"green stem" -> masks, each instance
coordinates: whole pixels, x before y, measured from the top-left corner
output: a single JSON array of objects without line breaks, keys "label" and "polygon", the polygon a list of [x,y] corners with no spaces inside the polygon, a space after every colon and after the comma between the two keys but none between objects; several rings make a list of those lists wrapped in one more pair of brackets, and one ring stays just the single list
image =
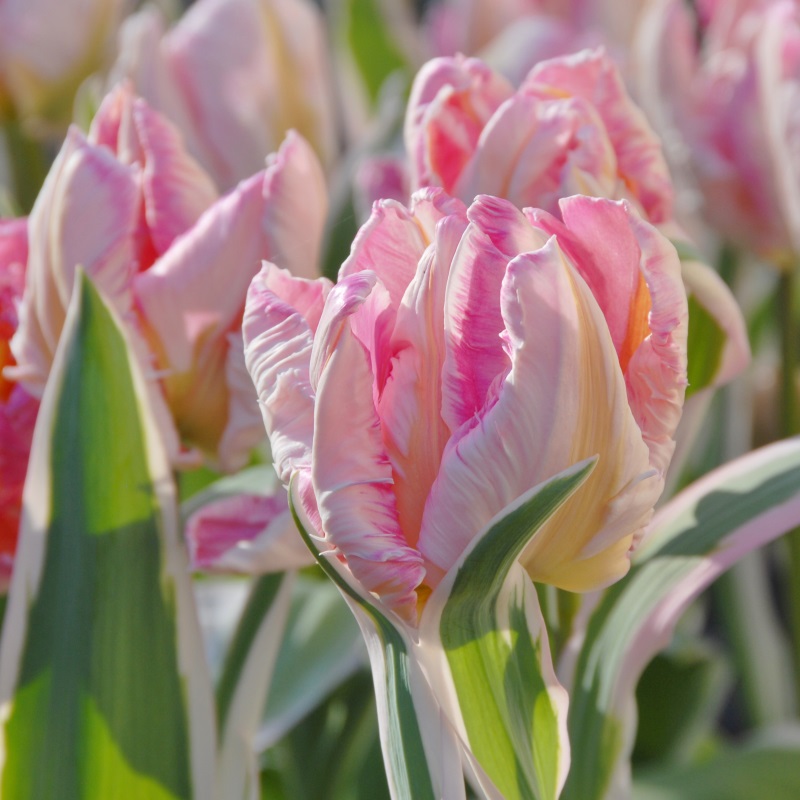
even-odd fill
[{"label": "green stem", "polygon": [[[796,297],[796,269],[785,268],[780,274],[778,289],[778,310],[780,325],[781,348],[780,404],[781,433],[783,437],[793,436],[800,432],[800,411],[798,407],[796,387],[796,374],[800,358],[800,346]],[[790,567],[789,596],[795,688],[796,696],[800,699],[800,528],[787,533],[786,540],[788,546]]]}]

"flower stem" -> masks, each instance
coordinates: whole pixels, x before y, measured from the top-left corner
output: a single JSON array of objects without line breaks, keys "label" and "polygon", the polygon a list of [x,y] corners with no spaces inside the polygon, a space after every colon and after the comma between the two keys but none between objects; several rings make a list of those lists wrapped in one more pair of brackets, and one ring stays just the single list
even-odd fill
[{"label": "flower stem", "polygon": [[[780,275],[778,287],[778,308],[781,342],[780,409],[781,435],[785,437],[797,435],[800,431],[800,409],[797,402],[796,379],[800,348],[796,295],[797,285],[796,268],[784,268]],[[800,528],[787,533],[786,540],[789,551],[790,574],[789,579],[789,600],[796,698],[800,699]]]}]

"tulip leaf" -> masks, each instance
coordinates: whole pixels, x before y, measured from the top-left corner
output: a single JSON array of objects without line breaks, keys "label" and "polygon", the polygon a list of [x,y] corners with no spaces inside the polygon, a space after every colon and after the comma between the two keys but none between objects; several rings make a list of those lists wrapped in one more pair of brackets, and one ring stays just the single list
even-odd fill
[{"label": "tulip leaf", "polygon": [[295,584],[295,589],[285,635],[276,664],[262,724],[258,733],[258,749],[265,749],[277,741],[308,713],[358,669],[366,664],[366,654],[359,629],[348,607],[342,600],[336,587],[329,581],[314,580],[300,575]]},{"label": "tulip leaf", "polygon": [[[294,487],[290,487],[290,505],[299,531],[324,572],[337,586],[356,617],[366,642],[373,674],[385,767],[392,797],[396,800],[448,800],[463,797],[463,782],[458,755],[455,751],[440,752],[429,733],[440,725],[434,700],[427,692],[428,688],[408,637],[397,622],[392,621],[372,602],[346,580],[330,559],[320,552],[315,540],[309,533],[311,526],[303,516],[302,506],[295,501]],[[453,780],[455,770],[462,791],[451,793],[442,789],[444,782]],[[428,725],[427,738],[423,729]]]},{"label": "tulip leaf", "polygon": [[120,797],[165,800],[211,797],[214,763],[213,700],[194,609],[185,554],[180,541],[176,497],[167,456],[153,422],[145,382],[117,320],[82,272],[76,281],[64,329],[38,417],[25,489],[22,531],[0,651],[0,702],[4,704],[1,795],[18,800],[64,800]]},{"label": "tulip leaf", "polygon": [[725,570],[748,553],[800,524],[800,439],[791,439],[757,450],[705,476],[664,506],[651,524],[646,542],[635,555],[631,573],[607,591],[589,620],[574,676],[569,718],[573,763],[563,797],[576,800],[625,796],[628,777],[626,773],[635,714],[634,688],[646,664],[668,644],[676,623],[691,601]]},{"label": "tulip leaf", "polygon": [[522,496],[511,510],[493,521],[450,571],[429,601],[433,618],[423,622],[427,631],[438,617],[438,632],[460,707],[454,713],[460,716],[471,753],[506,800],[556,798],[565,777],[568,760],[566,741],[566,695],[555,678],[545,626],[534,586],[516,559],[553,513],[582,485],[596,465],[596,458],[577,464]]},{"label": "tulip leaf", "polygon": [[687,397],[713,384],[721,366],[723,353],[727,339],[726,334],[712,314],[692,295],[688,300],[689,316],[687,351],[687,370],[688,384],[686,392]]},{"label": "tulip leaf", "polygon": [[217,706],[220,735],[219,771],[216,797],[234,800],[258,796],[259,773],[254,742],[283,636],[289,611],[294,573],[266,574],[255,581],[230,646],[217,689]]}]

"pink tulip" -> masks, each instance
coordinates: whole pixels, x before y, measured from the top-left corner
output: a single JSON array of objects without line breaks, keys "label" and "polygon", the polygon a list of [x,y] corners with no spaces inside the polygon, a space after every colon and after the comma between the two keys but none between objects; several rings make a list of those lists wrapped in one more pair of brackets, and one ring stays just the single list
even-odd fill
[{"label": "pink tulip", "polygon": [[[129,323],[136,350],[161,390],[156,397],[156,408],[176,462],[196,461],[201,450],[226,470],[246,463],[249,450],[263,438],[253,388],[244,366],[240,327],[247,287],[264,257],[304,275],[316,275],[327,198],[321,168],[306,142],[292,133],[264,171],[239,184],[230,194],[218,200],[211,179],[186,152],[176,128],[123,86],[106,98],[87,138],[72,128],[30,216],[30,248],[26,288],[20,315],[20,325],[11,345],[18,363],[13,374],[34,394],[42,393],[60,334],[76,268],[81,265]],[[178,450],[178,438],[194,449],[188,452]]]},{"label": "pink tulip", "polygon": [[197,0],[169,32],[162,14],[152,7],[143,10],[126,21],[121,38],[121,51],[113,77],[128,77],[140,95],[178,127],[193,154],[224,191],[263,167],[265,156],[277,149],[289,128],[299,131],[312,145],[324,163],[330,164],[335,154],[336,142],[330,75],[324,29],[319,11],[309,0]]},{"label": "pink tulip", "polygon": [[250,287],[243,326],[247,364],[257,388],[279,478],[293,487],[316,536],[344,561],[357,582],[412,623],[430,591],[487,523],[527,490],[586,457],[600,456],[596,471],[535,538],[522,559],[532,579],[579,591],[605,586],[626,573],[629,553],[650,517],[670,460],[686,382],[687,307],[676,250],[627,203],[576,196],[560,202],[561,220],[543,211],[520,211],[508,201],[481,195],[468,209],[439,189],[427,189],[414,196],[411,211],[393,201],[379,202],[357,237],[337,283],[301,280],[268,263]]},{"label": "pink tulip", "polygon": [[701,3],[696,17],[685,3],[665,0],[655,3],[643,26],[640,40],[642,92],[657,119],[675,129],[703,195],[705,215],[723,237],[762,256],[781,262],[800,252],[800,176],[798,154],[800,83],[800,10],[795,2],[756,0]]},{"label": "pink tulip", "polygon": [[8,342],[18,326],[18,306],[23,292],[25,267],[27,258],[27,219],[0,220],[0,589],[5,589],[11,572],[19,528],[22,494],[35,420],[39,402],[20,386],[4,378],[2,369],[15,363]]},{"label": "pink tulip", "polygon": [[505,197],[520,207],[533,206],[558,214],[558,199],[575,193],[631,201],[652,223],[661,224],[672,216],[672,186],[659,142],[640,111],[629,98],[617,68],[601,49],[546,61],[533,68],[516,92],[504,79],[478,60],[459,57],[432,60],[420,71],[413,86],[405,124],[405,141],[411,164],[413,186],[436,185],[468,202],[480,192]]},{"label": "pink tulip", "polygon": [[95,70],[107,65],[119,23],[127,6],[132,5],[128,0],[0,0],[0,117],[5,113],[33,122],[64,129],[72,116],[72,104],[75,93],[82,81]]}]

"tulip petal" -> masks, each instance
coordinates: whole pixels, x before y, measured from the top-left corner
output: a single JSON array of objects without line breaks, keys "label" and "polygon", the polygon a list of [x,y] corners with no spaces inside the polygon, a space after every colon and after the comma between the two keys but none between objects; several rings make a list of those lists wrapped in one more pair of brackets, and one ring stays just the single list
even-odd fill
[{"label": "tulip petal", "polygon": [[185,535],[189,550],[190,562],[193,569],[202,571],[262,574],[301,568],[314,562],[294,523],[289,510],[286,492],[282,486],[273,495],[243,494],[221,498],[202,507],[187,520]]},{"label": "tulip petal", "polygon": [[328,209],[328,199],[324,173],[315,153],[304,139],[294,131],[289,131],[278,152],[268,157],[264,188],[266,200],[264,224],[270,242],[271,260],[279,266],[286,268],[299,277],[314,278],[319,274],[320,256],[323,231]]},{"label": "tulip petal", "polygon": [[342,265],[339,276],[343,278],[367,270],[374,271],[388,291],[394,308],[399,307],[405,290],[415,274],[418,263],[428,243],[410,212],[401,204],[395,201],[383,200],[374,205],[370,218],[360,229],[353,243],[350,255]]},{"label": "tulip petal", "polygon": [[416,545],[425,500],[439,468],[442,453],[451,433],[442,416],[442,367],[445,357],[444,324],[444,299],[452,259],[464,229],[464,221],[455,215],[440,223],[436,231],[435,246],[429,247],[420,261],[416,276],[407,289],[398,312],[392,338],[391,374],[376,404],[380,417],[384,440],[392,467],[400,526],[409,544]]},{"label": "tulip petal", "polygon": [[500,104],[512,94],[512,88],[504,78],[476,59],[458,58],[439,58],[429,61],[419,72],[412,87],[405,123],[404,134],[406,149],[411,162],[412,186],[440,185],[452,194],[457,179],[474,150],[483,127]]},{"label": "tulip petal", "polygon": [[355,578],[407,620],[416,617],[416,589],[425,574],[420,554],[407,544],[400,529],[392,484],[392,469],[383,444],[380,423],[373,401],[373,377],[367,351],[351,330],[348,317],[357,312],[376,282],[372,273],[360,273],[343,280],[331,291],[315,341],[312,359],[312,384],[316,384],[312,478],[326,540],[344,555]]},{"label": "tulip petal", "polygon": [[315,329],[324,298],[329,290],[330,282],[323,278],[313,282],[294,277],[266,262],[249,288],[242,330],[245,344],[245,360],[256,390],[265,427],[270,439],[275,468],[281,481],[287,485],[296,469],[310,466],[314,408],[314,394],[310,381],[310,367],[313,337],[313,329],[304,313],[310,316]]},{"label": "tulip petal", "polygon": [[651,128],[642,112],[633,102],[627,92],[618,68],[601,47],[595,51],[585,50],[576,54],[544,61],[533,68],[520,88],[521,92],[545,99],[551,98],[554,91],[584,99],[596,108],[605,125],[616,155],[619,172],[629,191],[640,202],[648,218],[655,223],[664,222],[672,217],[673,190],[669,172],[662,151],[660,141]]},{"label": "tulip petal", "polygon": [[269,247],[263,236],[253,233],[261,230],[264,212],[263,175],[256,175],[210,208],[190,231],[179,239],[148,271],[135,276],[133,287],[139,312],[159,368],[165,371],[163,384],[169,403],[185,437],[211,453],[215,452],[225,425],[228,403],[228,390],[223,379],[228,349],[228,335],[240,322],[247,289]]},{"label": "tulip petal", "polygon": [[140,177],[138,169],[120,164],[106,149],[91,145],[77,129],[72,127],[52,167],[29,218],[29,251],[26,290],[20,312],[19,328],[12,341],[12,349],[18,365],[14,372],[15,379],[23,382],[31,393],[41,396],[63,325],[77,266],[81,266],[121,313],[128,313],[131,301],[129,289],[131,276],[136,269],[135,244],[140,202]]},{"label": "tulip petal", "polygon": [[[168,120],[135,95],[129,85],[123,84],[106,96],[93,120],[88,140],[110,148],[124,164],[140,164],[143,168],[143,188],[145,208],[146,234],[152,241],[153,254],[151,260],[165,252],[176,237],[190,228],[207,208],[217,199],[217,192],[209,177],[187,152],[179,132]],[[151,263],[140,263],[141,270]]]},{"label": "tulip petal", "polygon": [[[443,457],[441,470],[426,506],[419,549],[432,561],[446,570],[490,519],[529,488],[584,458],[599,455],[601,466],[537,536],[522,559],[532,578],[575,591],[609,584],[628,569],[627,550],[649,519],[659,488],[649,467],[647,450],[628,406],[623,378],[604,318],[588,287],[565,259],[554,238],[543,249],[516,257],[509,265],[503,284],[501,304],[506,330],[504,336],[512,367],[503,382],[497,383],[481,413],[456,432]],[[451,520],[461,520],[455,530]]]}]

